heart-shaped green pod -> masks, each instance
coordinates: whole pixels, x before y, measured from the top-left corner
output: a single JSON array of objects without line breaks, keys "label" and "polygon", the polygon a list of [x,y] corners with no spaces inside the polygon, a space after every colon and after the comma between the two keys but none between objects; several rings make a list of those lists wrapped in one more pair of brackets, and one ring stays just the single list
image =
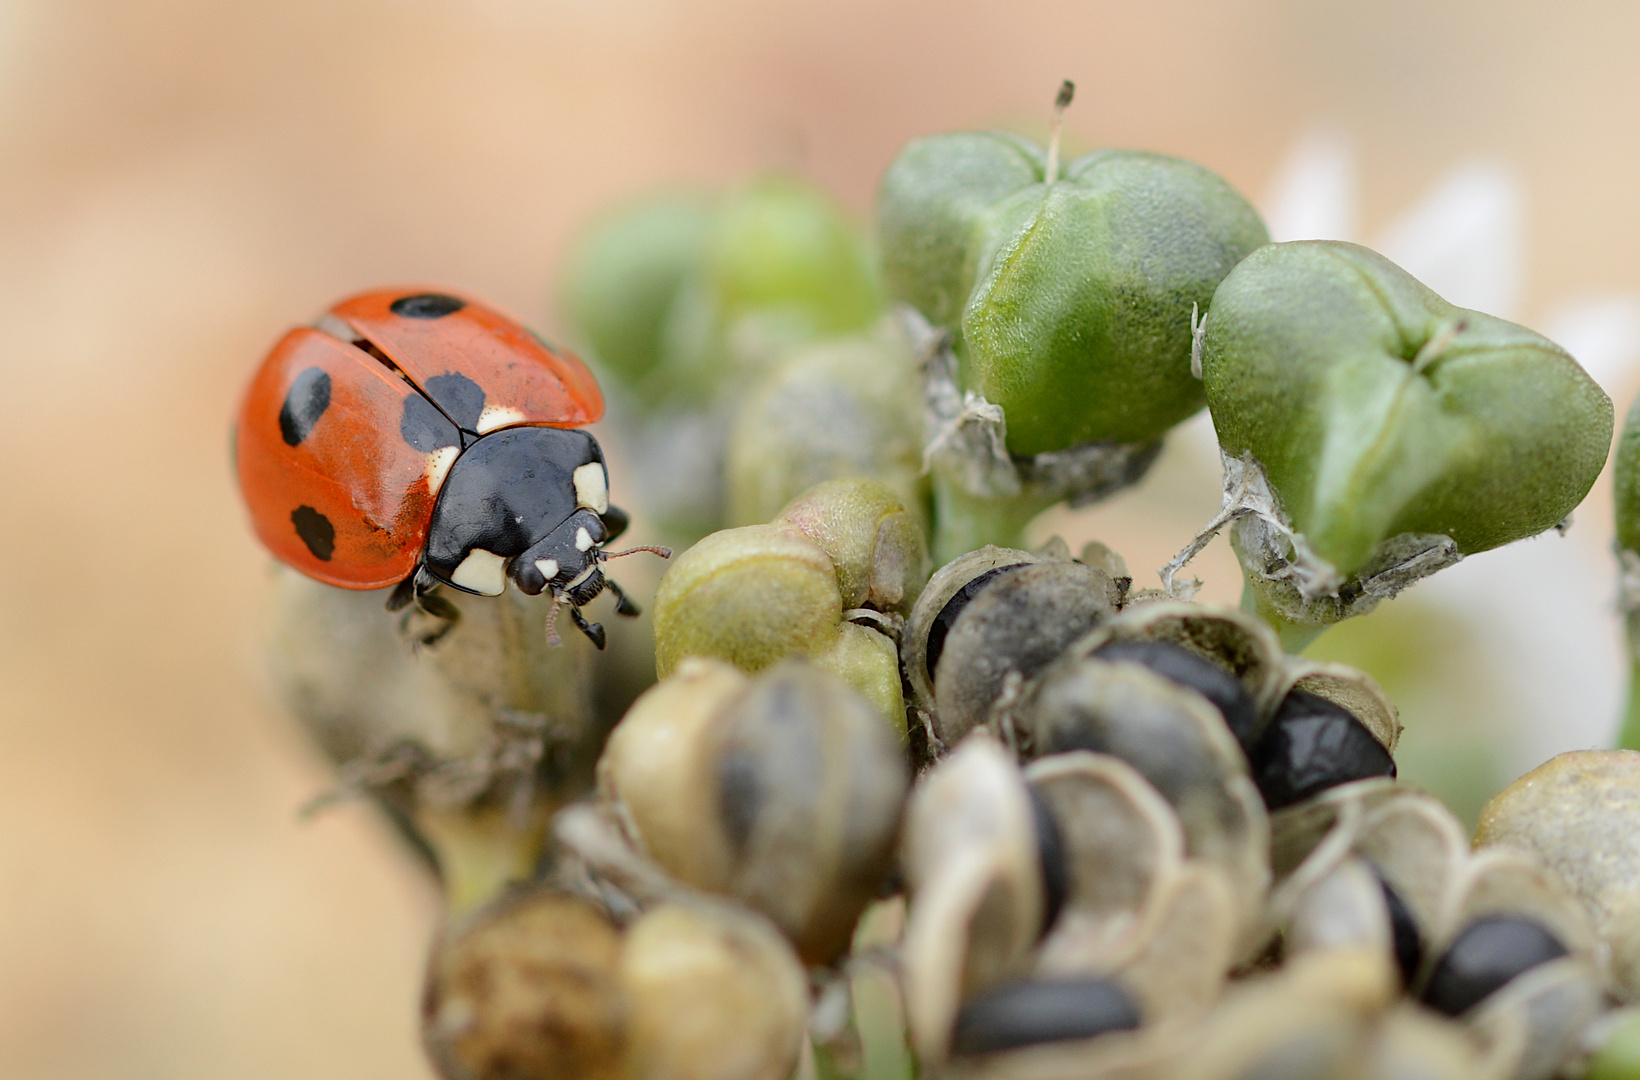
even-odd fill
[{"label": "heart-shaped green pod", "polygon": [[1004,409],[1008,450],[1017,455],[1036,455],[1098,440],[1127,444],[1151,442],[1201,407],[1204,395],[1190,371],[1192,306],[1205,309],[1217,284],[1239,260],[1269,239],[1265,226],[1248,202],[1216,174],[1196,164],[1156,154],[1107,150],[1085,154],[1049,178],[1047,154],[1029,141],[999,132],[928,136],[907,145],[881,183],[876,221],[890,296],[915,306],[929,321],[956,331],[963,386]]},{"label": "heart-shaped green pod", "polygon": [[[1294,549],[1295,581],[1305,601],[1340,590],[1356,572],[1377,572],[1397,537],[1452,541],[1447,561],[1541,532],[1561,521],[1584,498],[1604,464],[1612,430],[1612,405],[1607,397],[1564,350],[1526,328],[1449,304],[1380,254],[1343,242],[1308,241],[1267,246],[1246,259],[1221,283],[1206,321],[1202,365],[1214,424],[1227,462],[1256,464]],[[1255,588],[1269,584],[1250,571]]]}]

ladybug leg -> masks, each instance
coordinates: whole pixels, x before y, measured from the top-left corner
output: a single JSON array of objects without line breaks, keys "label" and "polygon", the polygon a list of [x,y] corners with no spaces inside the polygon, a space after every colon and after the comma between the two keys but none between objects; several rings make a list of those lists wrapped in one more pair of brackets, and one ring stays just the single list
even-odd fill
[{"label": "ladybug leg", "polygon": [[573,621],[576,626],[600,651],[604,650],[606,643],[606,637],[604,629],[601,623],[588,623],[578,606],[569,602],[568,607]]},{"label": "ladybug leg", "polygon": [[461,618],[459,608],[450,600],[439,593],[440,582],[427,572],[425,567],[420,567],[414,577],[413,593],[417,608],[425,613],[453,624]]},{"label": "ladybug leg", "polygon": [[641,614],[641,610],[628,596],[614,580],[605,576],[604,581],[605,588],[615,596],[615,610],[617,614],[629,617],[635,617]]},{"label": "ladybug leg", "polygon": [[397,585],[389,596],[385,606],[387,612],[397,612],[408,606],[414,598],[414,584],[417,574],[413,572]]}]

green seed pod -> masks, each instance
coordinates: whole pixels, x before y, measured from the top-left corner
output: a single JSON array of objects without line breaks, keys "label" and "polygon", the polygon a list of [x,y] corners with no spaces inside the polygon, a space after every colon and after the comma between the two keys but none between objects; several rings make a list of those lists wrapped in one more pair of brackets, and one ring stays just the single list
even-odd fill
[{"label": "green seed pod", "polygon": [[803,968],[784,940],[760,919],[728,906],[665,904],[647,911],[628,928],[621,968],[622,982],[630,1004],[627,1075],[632,1080],[784,1080],[791,1075],[801,1047],[808,1013],[808,990]]},{"label": "green seed pod", "polygon": [[920,527],[900,503],[881,486],[867,480],[824,483],[795,501],[779,522],[714,532],[672,562],[655,595],[656,672],[664,678],[685,655],[722,658],[748,671],[757,671],[787,656],[805,656],[842,677],[867,696],[900,732],[904,708],[893,641],[873,628],[845,621],[845,616],[876,619],[867,608],[893,615],[915,597],[927,568]]},{"label": "green seed pod", "polygon": [[620,209],[595,226],[581,239],[567,261],[564,307],[569,320],[590,347],[591,357],[645,402],[658,403],[668,392],[667,372],[660,371],[663,333],[681,288],[705,258],[712,217],[709,200],[698,193],[667,192]]},{"label": "green seed pod", "polygon": [[836,339],[799,349],[781,361],[738,408],[728,442],[726,461],[729,523],[743,524],[770,520],[786,503],[817,482],[840,477],[868,477],[883,482],[906,507],[920,507],[927,494],[922,476],[921,402],[916,355],[897,321],[885,318],[869,334]]},{"label": "green seed pod", "polygon": [[490,1080],[526,1076],[540,1080],[622,1080],[626,1075],[628,1009],[621,976],[621,934],[605,913],[590,901],[562,892],[546,890],[511,896],[485,907],[435,940],[423,1001],[423,1041],[444,1080]]},{"label": "green seed pod", "polygon": [[1022,138],[994,133],[927,136],[909,144],[890,167],[880,186],[877,223],[890,295],[917,307],[930,321],[957,331],[963,386],[1003,409],[1009,451],[1031,456],[1096,441],[1150,443],[1203,405],[1201,385],[1191,376],[1192,306],[1205,310],[1216,286],[1238,261],[1269,238],[1254,209],[1222,179],[1201,166],[1161,155],[1100,150],[1072,161],[1053,176],[1048,154]]},{"label": "green seed pod", "polygon": [[1202,355],[1206,389],[1226,465],[1226,516],[1240,515],[1235,536],[1249,583],[1263,604],[1291,623],[1325,624],[1354,614],[1457,558],[1535,534],[1561,522],[1588,492],[1604,462],[1612,431],[1612,403],[1569,355],[1549,341],[1518,325],[1450,305],[1382,256],[1349,243],[1314,241],[1269,245],[1244,260],[1219,286],[1206,321]]},{"label": "green seed pod", "polygon": [[773,919],[811,963],[828,962],[845,950],[855,923],[891,870],[907,782],[903,753],[876,710],[841,680],[795,661],[777,666],[753,680],[720,661],[692,660],[640,698],[611,735],[598,769],[600,796],[636,846],[671,876],[692,887],[735,897]]},{"label": "green seed pod", "polygon": [[673,559],[658,588],[654,607],[657,676],[664,679],[686,655],[718,657],[748,671],[758,671],[790,655],[816,655],[835,643],[843,609],[834,564],[828,555],[795,527],[770,523],[715,532]]},{"label": "green seed pod", "polygon": [[554,808],[590,790],[594,764],[608,729],[591,708],[591,645],[579,634],[567,634],[556,647],[547,642],[548,599],[510,590],[495,598],[441,592],[460,614],[458,621],[430,628],[422,612],[387,613],[382,593],[337,589],[293,572],[280,571],[269,650],[274,685],[292,712],[341,770],[343,790],[359,789],[377,796],[432,849],[452,910],[461,911],[491,898],[506,882],[528,878],[544,846],[547,820]]},{"label": "green seed pod", "polygon": [[1500,844],[1529,851],[1557,874],[1593,912],[1598,930],[1612,950],[1612,968],[1618,994],[1629,1003],[1640,999],[1640,828],[1640,753],[1624,750],[1610,751],[1588,750],[1562,754],[1519,779],[1484,806],[1475,838],[1476,845]]},{"label": "green seed pod", "polygon": [[773,523],[794,526],[832,558],[842,603],[846,609],[867,608],[903,616],[909,613],[931,571],[926,543],[915,513],[884,484],[869,479],[840,479],[823,482],[808,489],[782,508]]}]

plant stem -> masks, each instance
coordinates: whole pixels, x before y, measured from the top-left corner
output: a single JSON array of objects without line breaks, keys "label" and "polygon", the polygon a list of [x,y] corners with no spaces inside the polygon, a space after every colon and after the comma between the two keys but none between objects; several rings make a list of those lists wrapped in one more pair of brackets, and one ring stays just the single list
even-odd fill
[{"label": "plant stem", "polygon": [[519,829],[506,811],[424,807],[417,812],[416,823],[438,856],[448,915],[453,918],[490,900],[510,884],[530,879],[545,841],[545,822],[538,822]]},{"label": "plant stem", "polygon": [[1027,494],[1009,498],[993,499],[975,497],[936,467],[933,478],[934,516],[932,551],[935,565],[942,565],[963,554],[989,544],[1005,547],[1024,548],[1024,530],[1035,516],[1052,504],[1053,500]]},{"label": "plant stem", "polygon": [[1246,580],[1244,570],[1244,588],[1240,605],[1242,610],[1255,615],[1275,630],[1283,648],[1289,654],[1298,655],[1328,629],[1328,624],[1301,624],[1290,621],[1265,603],[1250,581]]},{"label": "plant stem", "polygon": [[1633,644],[1631,640],[1631,666],[1629,695],[1617,746],[1623,749],[1640,750],[1640,656],[1633,655]]}]

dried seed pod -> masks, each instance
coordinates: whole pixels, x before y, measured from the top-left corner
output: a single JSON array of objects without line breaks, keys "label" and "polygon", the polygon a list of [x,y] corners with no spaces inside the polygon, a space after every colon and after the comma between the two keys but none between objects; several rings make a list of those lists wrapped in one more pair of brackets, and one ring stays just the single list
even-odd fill
[{"label": "dried seed pod", "polygon": [[849,478],[823,481],[804,491],[782,508],[773,523],[795,527],[832,558],[844,610],[867,608],[903,616],[909,613],[930,573],[926,542],[916,514],[888,487],[876,480]]},{"label": "dried seed pod", "polygon": [[1634,825],[1640,818],[1640,752],[1589,750],[1562,754],[1524,776],[1490,801],[1481,813],[1475,840],[1478,845],[1504,844],[1529,851],[1555,872],[1590,909],[1602,937],[1611,947],[1615,990],[1626,1002],[1640,1000],[1640,832]]},{"label": "dried seed pod", "polygon": [[1039,561],[1039,557],[1026,551],[988,545],[947,563],[936,570],[926,584],[909,616],[903,641],[905,679],[913,692],[913,705],[931,715],[934,709],[934,678],[951,624],[975,594],[999,574],[1013,568]]},{"label": "dried seed pod", "polygon": [[618,1080],[625,1076],[628,1008],[621,977],[621,934],[605,913],[589,901],[567,893],[547,890],[506,897],[443,932],[435,942],[423,1002],[423,1038],[428,1053],[444,1080],[490,1080],[526,1076],[543,1080]]},{"label": "dried seed pod", "polygon": [[292,572],[279,571],[269,646],[270,667],[277,692],[326,754],[341,767],[343,789],[362,789],[380,798],[432,851],[453,910],[464,910],[492,897],[507,881],[528,878],[540,854],[551,809],[590,790],[593,764],[609,728],[592,710],[591,646],[580,634],[567,634],[556,648],[548,645],[548,599],[510,590],[496,597],[442,595],[460,614],[429,643],[418,643],[420,612],[387,613],[380,593],[336,589]]},{"label": "dried seed pod", "polygon": [[934,602],[918,604],[908,629],[907,669],[924,709],[931,707],[934,733],[948,746],[985,721],[1010,680],[1028,680],[1082,634],[1115,613],[1121,599],[1121,590],[1106,571],[1056,556],[1011,562],[1016,552],[987,547],[947,565],[929,583]]},{"label": "dried seed pod", "polygon": [[[1454,990],[1468,990],[1447,1002],[1461,1005],[1461,997],[1479,997],[1462,1015],[1463,1022],[1483,1040],[1489,1063],[1502,1074],[1521,1080],[1543,1080],[1557,1071],[1578,1049],[1581,1035],[1600,1010],[1603,998],[1602,949],[1582,905],[1540,866],[1514,851],[1494,849],[1479,852],[1467,861],[1448,901],[1446,916],[1434,937],[1427,966],[1426,989],[1444,965],[1457,969]],[[1470,980],[1475,964],[1447,960],[1460,944],[1484,921],[1491,924],[1488,934],[1495,944],[1502,938],[1502,962],[1485,978]],[[1554,957],[1546,946],[1551,941],[1566,949],[1566,955]],[[1501,975],[1505,980],[1487,993],[1482,992]],[[1535,924],[1536,929],[1522,932],[1521,920]],[[1515,921],[1512,929],[1500,917]]]},{"label": "dried seed pod", "polygon": [[1395,777],[1395,764],[1389,752],[1350,712],[1314,694],[1296,689],[1288,693],[1250,755],[1253,775],[1268,808],[1278,810],[1345,783],[1376,776]]},{"label": "dried seed pod", "polygon": [[629,1002],[627,1076],[635,1080],[786,1080],[797,1062],[808,1013],[807,983],[801,963],[781,936],[760,919],[728,906],[664,904],[641,915],[628,929],[621,966],[622,983]]},{"label": "dried seed pod", "polygon": [[1183,827],[1187,853],[1219,865],[1231,879],[1238,906],[1237,923],[1245,934],[1255,929],[1269,882],[1269,825],[1260,797],[1247,776],[1245,758],[1218,711],[1201,694],[1183,688],[1136,663],[1107,661],[1072,653],[1046,668],[1007,710],[1005,720],[1034,755],[1082,749],[1109,754],[1128,762],[1173,806]]},{"label": "dried seed pod", "polygon": [[1371,1048],[1376,1019],[1394,998],[1396,977],[1381,955],[1373,950],[1334,949],[1296,955],[1274,975],[1241,983],[1214,1011],[1165,1076],[1179,1080],[1250,1080],[1279,1077],[1302,1077],[1306,1080],[1355,1080]]},{"label": "dried seed pod", "polygon": [[[1038,812],[1011,753],[987,733],[977,731],[926,773],[913,792],[907,808],[902,861],[911,897],[903,951],[907,1020],[914,1048],[925,1064],[944,1059],[961,1001],[983,988],[1026,973],[1028,952],[1041,934],[1048,904],[1043,852],[1039,848]],[[1046,860],[1056,858],[1051,846]]]},{"label": "dried seed pod", "polygon": [[1206,863],[1184,861],[1182,832],[1168,804],[1131,768],[1116,758],[1080,752],[1039,760],[1023,776],[1004,748],[986,732],[976,732],[927,774],[915,793],[908,821],[906,859],[911,900],[904,955],[908,1015],[919,1056],[930,1066],[951,1053],[1003,1053],[1011,1064],[988,1063],[1002,1073],[1087,1075],[1100,1063],[1141,1053],[1125,1040],[1092,1042],[1095,1030],[1054,1034],[1013,1014],[1014,995],[1056,997],[1092,980],[1115,979],[1148,1028],[1205,1011],[1217,995],[1233,960],[1238,903],[1223,873]]},{"label": "dried seed pod", "polygon": [[875,709],[841,680],[796,661],[782,664],[752,680],[721,661],[692,660],[640,698],[612,734],[598,768],[600,796],[628,832],[630,840],[666,872],[692,887],[736,897],[774,920],[810,962],[830,961],[846,947],[853,925],[891,870],[907,780],[903,755]]},{"label": "dried seed pod", "polygon": [[[1074,653],[1141,663],[1165,677],[1204,694],[1225,716],[1225,722],[1245,749],[1257,740],[1280,698],[1288,681],[1287,660],[1273,632],[1259,620],[1234,609],[1206,607],[1178,601],[1161,600],[1135,604],[1072,646]],[[1241,694],[1199,666],[1162,647],[1171,646],[1236,678]]]},{"label": "dried seed pod", "polygon": [[1474,1040],[1462,1027],[1446,1021],[1410,1004],[1402,1004],[1392,1009],[1380,1019],[1372,1038],[1362,1080],[1485,1080],[1496,1075],[1488,1066]]}]

